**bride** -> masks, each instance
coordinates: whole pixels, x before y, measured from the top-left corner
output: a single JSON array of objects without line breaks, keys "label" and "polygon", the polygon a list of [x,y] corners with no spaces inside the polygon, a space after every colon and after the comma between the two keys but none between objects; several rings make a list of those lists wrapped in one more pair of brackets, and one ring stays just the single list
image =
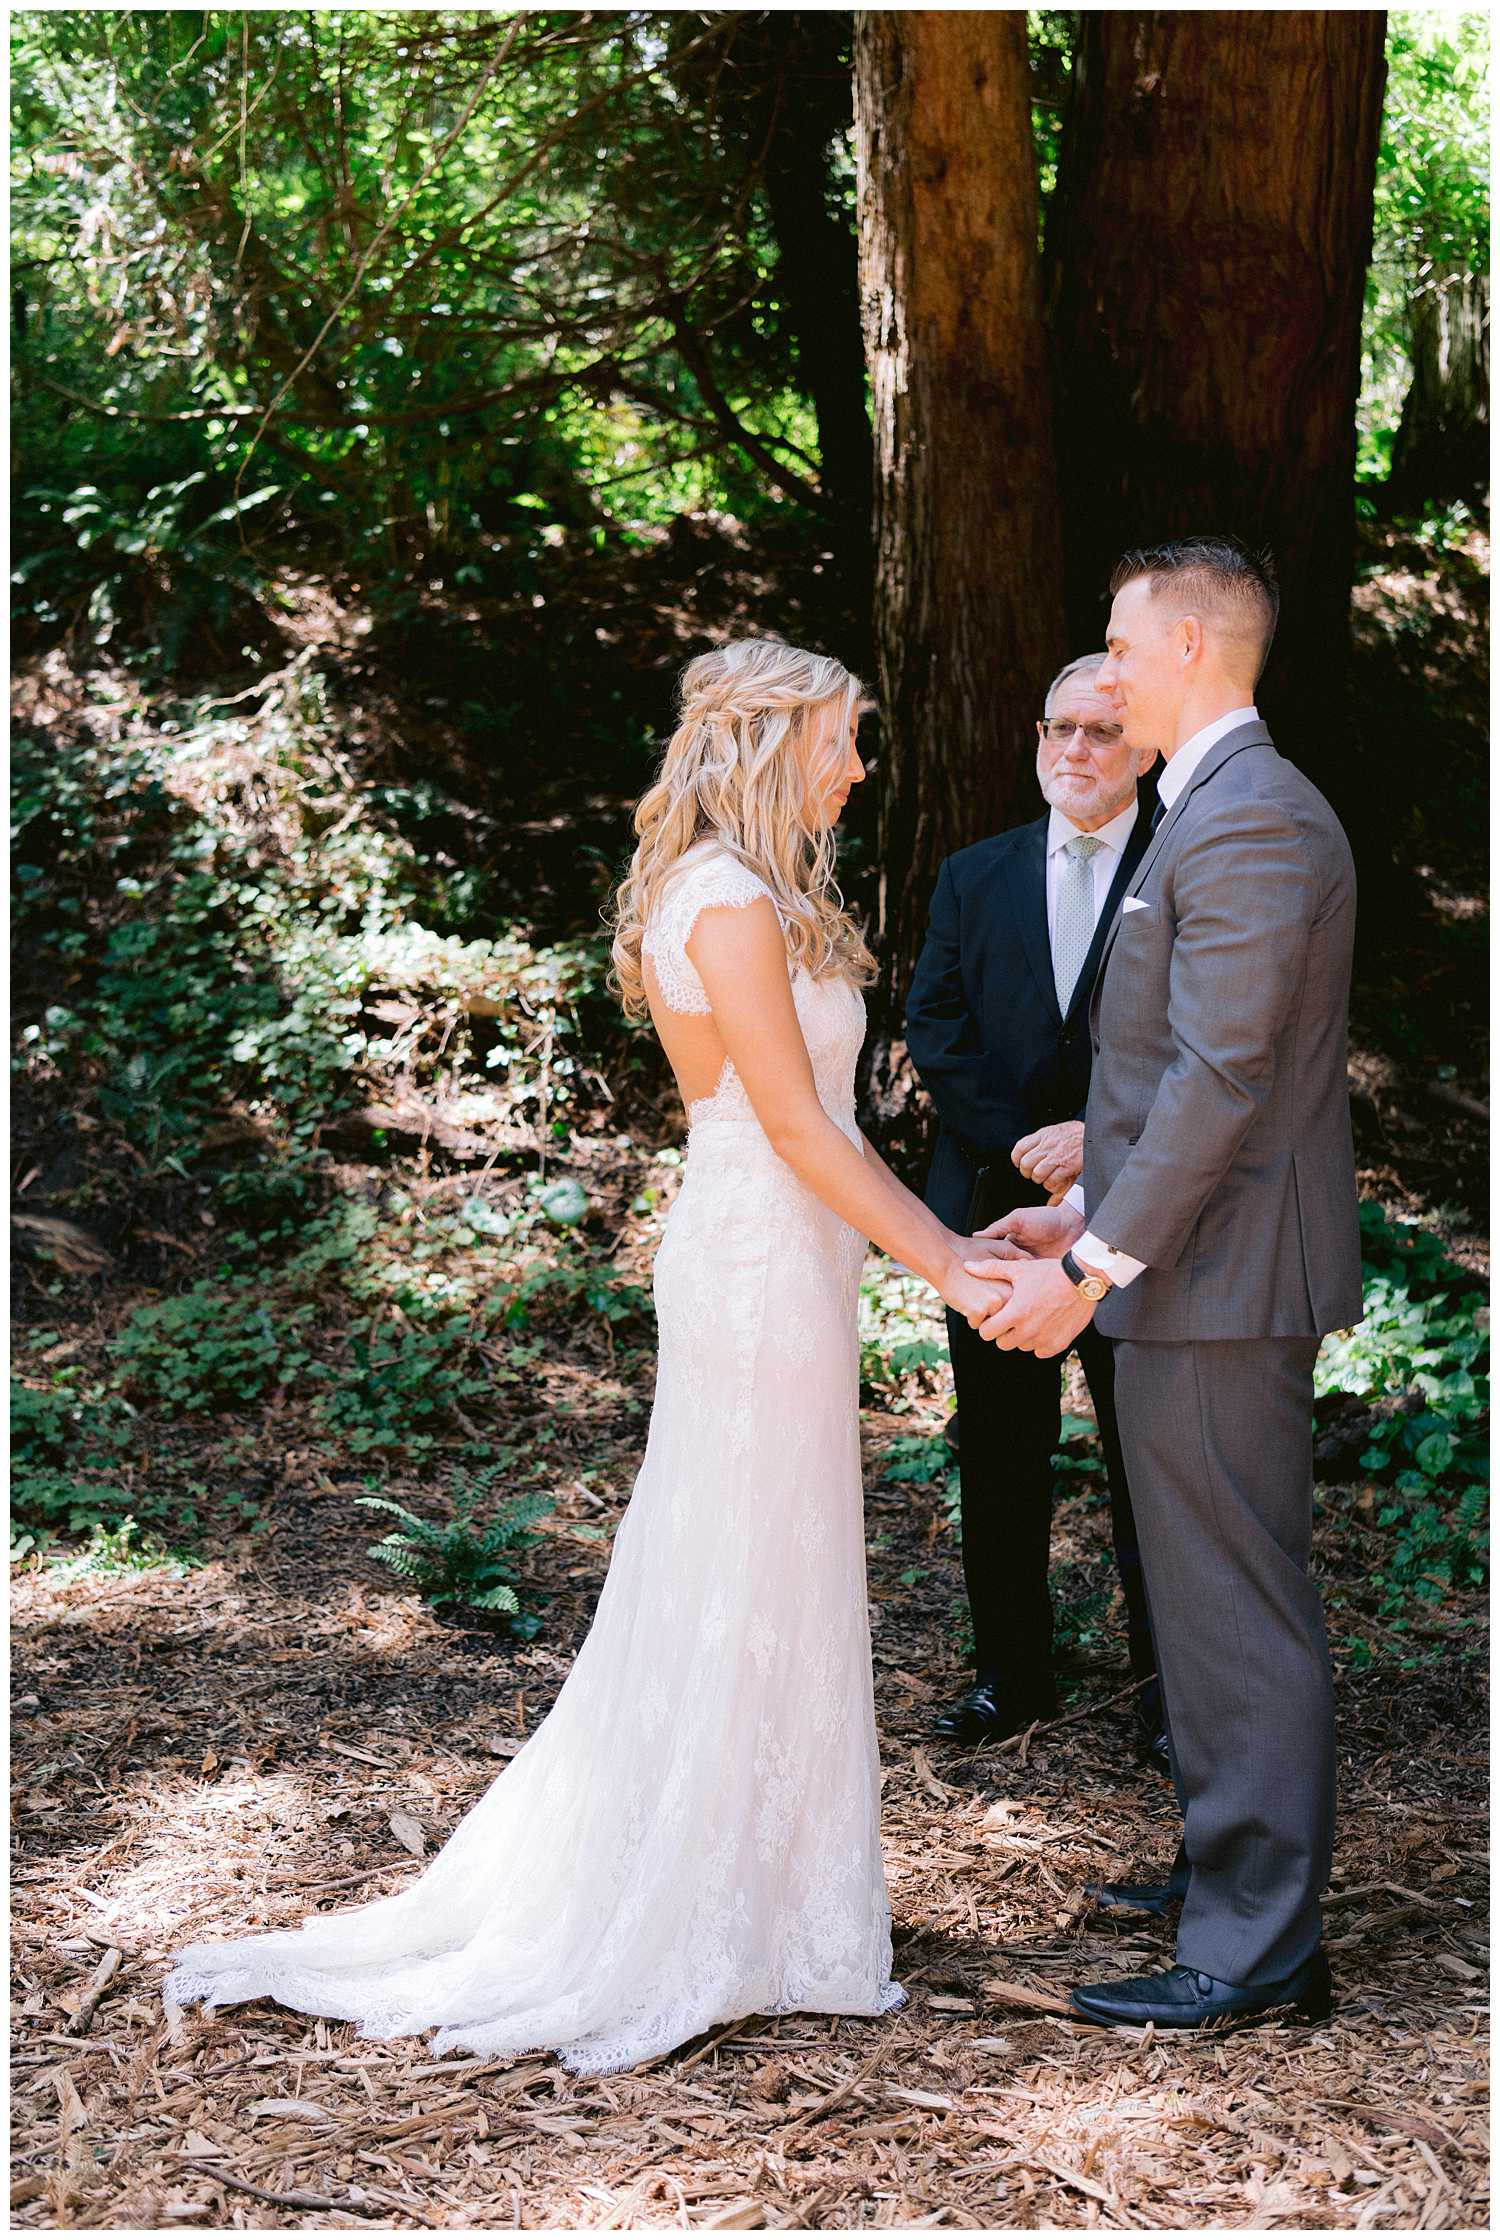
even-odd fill
[{"label": "bride", "polygon": [[858,1438],[857,1291],[868,1238],[924,1277],[973,1323],[994,1309],[995,1289],[964,1271],[969,1242],[950,1233],[890,1172],[857,1127],[853,1086],[872,960],[834,885],[833,827],[862,768],[855,746],[860,683],[831,658],[749,638],[695,658],[682,676],[680,721],[634,823],[640,841],[615,903],[614,965],[627,1011],[651,1017],[676,1077],[690,1124],[684,1177],[654,1265],[660,1363],[645,1458],[619,1529],[593,1626],[550,1713],[420,1876],[398,1894],[280,1932],[188,1948],[177,1956],[166,1995],[220,2006],[267,1996],[304,2013],[351,2019],[369,2039],[437,2030],[432,2047],[511,2057],[551,2049],[577,2074],[622,2070],[745,2014],[797,2010],[874,2017],[898,2006],[881,1851]]}]

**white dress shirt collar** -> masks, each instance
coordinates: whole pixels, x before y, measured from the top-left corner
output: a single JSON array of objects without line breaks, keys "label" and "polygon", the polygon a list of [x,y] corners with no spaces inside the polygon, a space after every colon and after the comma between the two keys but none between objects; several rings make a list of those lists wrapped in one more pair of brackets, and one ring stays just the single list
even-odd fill
[{"label": "white dress shirt collar", "polygon": [[1230,711],[1209,723],[1189,738],[1170,759],[1164,761],[1158,783],[1158,797],[1169,809],[1185,790],[1198,766],[1212,747],[1232,730],[1246,723],[1259,720],[1256,708],[1252,704]]},{"label": "white dress shirt collar", "polygon": [[[1123,854],[1137,818],[1137,803],[1133,798],[1128,806],[1091,836],[1117,855]],[[1078,836],[1080,829],[1065,813],[1053,807],[1050,811],[1046,853],[1051,857],[1063,849],[1068,841]]]}]

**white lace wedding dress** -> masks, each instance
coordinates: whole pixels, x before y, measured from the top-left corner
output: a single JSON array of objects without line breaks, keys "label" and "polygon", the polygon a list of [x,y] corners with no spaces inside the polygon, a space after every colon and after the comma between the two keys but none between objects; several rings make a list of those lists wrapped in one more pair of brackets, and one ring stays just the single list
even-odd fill
[{"label": "white lace wedding dress", "polygon": [[[645,1461],[618,1530],[593,1626],[550,1713],[421,1874],[398,1894],[285,1931],[183,1950],[165,1986],[169,1998],[219,2006],[267,1996],[302,2012],[354,2020],[369,2039],[437,2031],[433,2047],[507,2056],[552,2049],[579,2074],[621,2070],[748,2013],[802,2010],[872,2017],[898,2006],[881,1851],[857,1419],[857,1289],[866,1243],[798,1182],[765,1137],[731,1065],[712,1096],[692,1105],[685,1172],[654,1266],[660,1361]],[[744,905],[768,890],[715,841],[689,851],[647,929],[646,944],[662,998],[680,1012],[710,1008],[684,945],[702,908]],[[799,969],[792,987],[824,1109],[856,1141],[853,1082],[865,1017],[860,992],[843,979],[815,982]]]}]

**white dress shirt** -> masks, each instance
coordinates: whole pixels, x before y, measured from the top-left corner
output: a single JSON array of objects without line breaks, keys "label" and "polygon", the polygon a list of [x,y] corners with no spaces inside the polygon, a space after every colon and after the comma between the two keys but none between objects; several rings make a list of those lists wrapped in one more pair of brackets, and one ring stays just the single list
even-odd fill
[{"label": "white dress shirt", "polygon": [[[1158,796],[1168,812],[1186,789],[1205,756],[1219,740],[1244,723],[1259,720],[1256,708],[1252,705],[1231,710],[1195,732],[1165,763],[1158,781]],[[1071,1248],[1077,1261],[1106,1275],[1117,1286],[1129,1285],[1147,1265],[1113,1248],[1088,1229]],[[1064,1201],[1086,1216],[1086,1203],[1081,1183],[1074,1183]],[[1049,915],[1051,908],[1051,859],[1049,853]]]},{"label": "white dress shirt", "polygon": [[[1089,865],[1093,883],[1093,921],[1096,928],[1137,818],[1137,804],[1133,797],[1131,803],[1107,824],[1097,829],[1092,836],[1101,844],[1092,855]],[[1079,835],[1081,828],[1055,806],[1050,812],[1046,859],[1046,902],[1049,938],[1055,956],[1056,919],[1063,857],[1068,842]]]}]

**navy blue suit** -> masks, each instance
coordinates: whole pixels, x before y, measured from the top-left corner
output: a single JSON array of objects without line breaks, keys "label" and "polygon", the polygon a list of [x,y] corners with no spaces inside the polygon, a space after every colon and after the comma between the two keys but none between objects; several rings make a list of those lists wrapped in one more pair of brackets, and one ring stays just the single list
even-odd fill
[{"label": "navy blue suit", "polygon": [[[941,865],[907,1008],[906,1035],[911,1058],[936,1110],[940,1131],[928,1179],[927,1202],[948,1226],[967,1234],[1016,1205],[1046,1203],[1047,1192],[1026,1182],[1010,1160],[1014,1142],[1042,1126],[1083,1116],[1090,1076],[1089,998],[1110,925],[1150,835],[1149,805],[1130,836],[1065,1017],[1057,1001],[1046,906],[1047,817],[961,850]],[[975,1642],[976,1670],[1027,1692],[1050,1687],[1052,1612],[1047,1583],[1053,1458],[1061,1431],[1061,1364],[987,1343],[951,1312],[947,1321],[959,1414],[963,1557]],[[1126,1599],[1132,1667],[1139,1679],[1156,1669],[1129,1495],[1115,1419],[1111,1346],[1091,1325],[1076,1345],[1098,1418],[1108,1474],[1116,1555]]]}]

